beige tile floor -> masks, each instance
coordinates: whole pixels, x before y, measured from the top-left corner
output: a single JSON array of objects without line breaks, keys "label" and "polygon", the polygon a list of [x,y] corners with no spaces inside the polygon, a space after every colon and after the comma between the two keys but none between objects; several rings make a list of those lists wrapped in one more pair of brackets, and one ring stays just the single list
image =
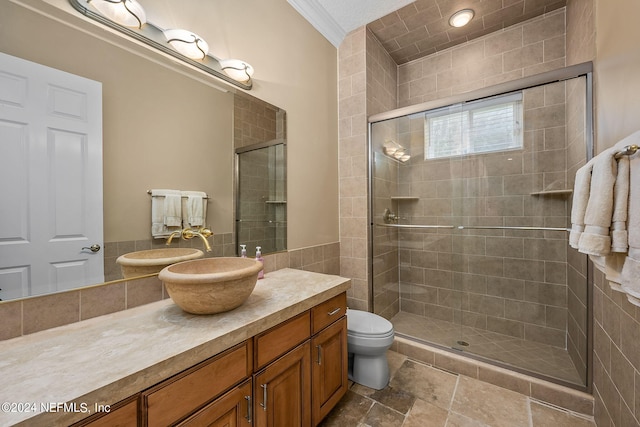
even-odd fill
[{"label": "beige tile floor", "polygon": [[[477,328],[467,327],[441,320],[428,318],[404,312],[400,312],[391,319],[396,332],[428,342],[454,348],[523,369],[579,385],[584,385],[569,355],[567,350],[536,342],[528,341],[497,333]],[[466,342],[468,346],[457,345],[458,340]]]},{"label": "beige tile floor", "polygon": [[389,351],[388,356],[391,374],[390,384],[384,389],[378,391],[353,383],[346,395],[323,421],[320,427],[521,427],[595,427],[593,419],[559,409],[512,391],[467,377],[443,371],[410,359],[403,355]]}]

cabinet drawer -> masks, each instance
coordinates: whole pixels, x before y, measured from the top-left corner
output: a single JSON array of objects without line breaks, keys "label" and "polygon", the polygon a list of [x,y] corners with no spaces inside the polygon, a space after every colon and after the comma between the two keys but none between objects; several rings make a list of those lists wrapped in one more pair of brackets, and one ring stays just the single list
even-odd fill
[{"label": "cabinet drawer", "polygon": [[112,406],[110,412],[102,414],[96,414],[80,422],[72,425],[75,427],[136,427],[138,424],[138,396],[129,398]]},{"label": "cabinet drawer", "polygon": [[147,410],[147,420],[149,426],[166,426],[185,417],[203,405],[252,374],[252,362],[251,341],[249,340],[218,355],[158,385],[144,394],[144,400]]},{"label": "cabinet drawer", "polygon": [[307,311],[275,327],[256,336],[254,341],[255,353],[255,369],[258,370],[296,346],[306,340],[310,337],[310,312]]},{"label": "cabinet drawer", "polygon": [[337,320],[346,314],[346,293],[342,293],[312,308],[312,319],[313,329],[312,334],[316,334],[325,327]]}]

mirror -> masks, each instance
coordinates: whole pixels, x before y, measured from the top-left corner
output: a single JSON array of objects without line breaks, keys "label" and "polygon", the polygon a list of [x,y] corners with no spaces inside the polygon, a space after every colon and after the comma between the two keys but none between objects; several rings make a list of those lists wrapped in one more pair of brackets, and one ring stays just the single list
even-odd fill
[{"label": "mirror", "polygon": [[[122,39],[98,34],[98,38],[10,2],[4,5],[0,21],[3,30],[0,45],[1,52],[97,81],[102,83],[103,137],[103,192],[105,280],[120,279],[120,268],[114,263],[117,256],[127,252],[163,247],[165,242],[151,240],[150,196],[147,191],[154,188],[205,191],[209,197],[207,224],[215,234],[210,240],[214,250],[206,256],[235,256],[234,227],[234,146],[240,138],[248,145],[285,137],[286,119],[283,110],[242,92],[235,93],[212,79],[184,69],[183,65]],[[279,128],[275,137],[260,130],[266,120],[243,105],[254,108],[260,107],[273,113],[273,126]],[[202,249],[202,242],[195,240],[179,243]]]},{"label": "mirror", "polygon": [[236,149],[236,219],[237,253],[241,254],[241,244],[246,247],[248,256],[252,256],[259,246],[263,254],[286,250],[287,215],[286,182],[286,142],[283,137],[270,141]]}]

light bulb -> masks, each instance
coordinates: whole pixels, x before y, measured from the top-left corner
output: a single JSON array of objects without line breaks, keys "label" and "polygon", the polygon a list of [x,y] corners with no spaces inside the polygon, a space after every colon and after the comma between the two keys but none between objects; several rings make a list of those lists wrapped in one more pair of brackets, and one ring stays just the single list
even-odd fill
[{"label": "light bulb", "polygon": [[146,22],[146,15],[144,10],[140,4],[135,0],[90,0],[90,3],[103,15],[109,19],[123,26],[141,28]]},{"label": "light bulb", "polygon": [[163,32],[167,40],[176,51],[189,58],[203,60],[208,53],[209,49],[208,44],[196,34],[186,30],[180,29],[171,29],[163,31]]},{"label": "light bulb", "polygon": [[461,27],[467,25],[474,16],[475,12],[471,9],[464,9],[455,13],[451,16],[449,20],[449,24],[454,27]]}]

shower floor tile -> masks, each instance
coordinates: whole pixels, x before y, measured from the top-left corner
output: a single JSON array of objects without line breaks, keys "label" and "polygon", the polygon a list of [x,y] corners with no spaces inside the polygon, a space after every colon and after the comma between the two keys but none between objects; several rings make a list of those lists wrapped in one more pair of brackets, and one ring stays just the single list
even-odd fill
[{"label": "shower floor tile", "polygon": [[575,384],[582,385],[582,380],[566,350],[539,343],[523,340],[477,328],[466,327],[442,320],[427,318],[417,315],[404,312],[400,312],[391,319],[396,332],[428,342],[446,347],[452,347],[465,352],[501,362],[514,367],[555,378]]}]

